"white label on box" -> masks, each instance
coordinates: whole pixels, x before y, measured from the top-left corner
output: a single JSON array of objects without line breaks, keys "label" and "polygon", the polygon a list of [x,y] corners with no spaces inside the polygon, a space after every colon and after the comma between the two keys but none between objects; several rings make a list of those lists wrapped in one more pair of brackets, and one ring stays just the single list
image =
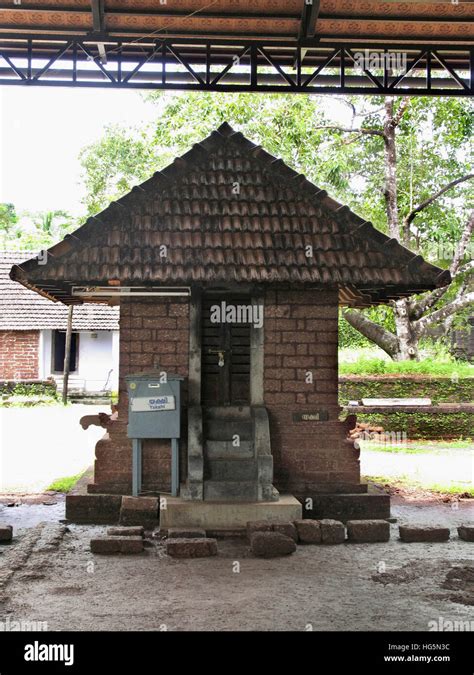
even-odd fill
[{"label": "white label on box", "polygon": [[131,412],[150,412],[168,410],[175,410],[176,405],[174,396],[158,396],[154,397],[136,397],[131,400]]}]

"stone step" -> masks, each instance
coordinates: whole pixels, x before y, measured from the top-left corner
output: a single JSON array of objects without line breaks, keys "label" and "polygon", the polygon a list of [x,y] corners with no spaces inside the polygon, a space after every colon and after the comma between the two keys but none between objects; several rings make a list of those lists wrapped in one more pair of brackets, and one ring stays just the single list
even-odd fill
[{"label": "stone step", "polygon": [[230,459],[232,460],[216,459],[218,460],[211,460],[206,463],[206,473],[210,480],[224,481],[228,480],[233,481],[248,481],[257,480],[257,463],[253,460]]},{"label": "stone step", "polygon": [[251,419],[251,408],[248,406],[211,406],[204,409],[204,415],[206,419],[220,419],[224,418],[235,419]]},{"label": "stone step", "polygon": [[256,481],[227,481],[204,480],[204,500],[209,501],[220,501],[251,502],[257,500],[258,492]]},{"label": "stone step", "polygon": [[241,441],[250,441],[252,438],[252,422],[248,419],[237,419],[224,417],[217,419],[210,419],[204,420],[203,427],[204,433],[204,437],[210,440],[223,441],[232,441],[234,436],[238,435]]},{"label": "stone step", "polygon": [[241,441],[240,445],[236,447],[231,441],[207,440],[204,445],[204,455],[207,460],[237,460],[254,459],[254,450],[253,443],[249,441]]}]

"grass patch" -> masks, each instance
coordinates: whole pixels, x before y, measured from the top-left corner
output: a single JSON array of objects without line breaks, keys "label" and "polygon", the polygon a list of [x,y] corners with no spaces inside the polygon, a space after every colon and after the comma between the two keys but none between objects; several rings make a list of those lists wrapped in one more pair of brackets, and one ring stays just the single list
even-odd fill
[{"label": "grass patch", "polygon": [[392,487],[396,487],[417,489],[427,492],[432,492],[438,494],[462,495],[474,498],[474,486],[470,483],[426,483],[414,480],[407,476],[365,476],[364,478],[373,483],[385,485]]},{"label": "grass patch", "polygon": [[462,361],[450,360],[443,361],[435,358],[426,358],[421,361],[411,361],[397,362],[380,358],[368,358],[363,356],[353,361],[340,361],[339,366],[339,373],[342,375],[365,375],[402,374],[425,375],[437,377],[450,377],[455,379],[462,378],[474,377],[474,365]]},{"label": "grass patch", "polygon": [[430,441],[415,443],[409,443],[396,445],[380,443],[369,441],[360,441],[362,450],[367,451],[372,451],[403,454],[441,454],[450,450],[474,450],[474,441],[470,440],[459,439],[457,440],[451,440],[435,442]]},{"label": "grass patch", "polygon": [[58,492],[67,493],[71,490],[78,481],[84,474],[84,472],[79,473],[79,474],[67,477],[60,478],[55,480],[47,489],[47,491],[54,491]]}]

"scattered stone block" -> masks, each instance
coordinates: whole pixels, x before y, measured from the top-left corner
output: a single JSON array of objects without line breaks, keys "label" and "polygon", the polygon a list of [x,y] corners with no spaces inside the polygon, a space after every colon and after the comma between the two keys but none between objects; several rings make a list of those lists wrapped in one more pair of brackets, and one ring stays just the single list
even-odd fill
[{"label": "scattered stone block", "polygon": [[291,538],[296,542],[298,542],[298,532],[294,523],[290,522],[284,522],[280,523],[273,523],[273,531],[280,533]]},{"label": "scattered stone block", "polygon": [[463,524],[457,528],[458,536],[462,539],[469,542],[474,542],[474,525]]},{"label": "scattered stone block", "polygon": [[322,540],[320,522],[319,520],[307,519],[303,519],[294,521],[300,543],[311,544],[319,544]]},{"label": "scattered stone block", "polygon": [[185,539],[195,538],[206,539],[206,532],[204,529],[196,528],[185,528],[173,527],[168,529],[167,535],[169,539],[178,539],[187,538]]},{"label": "scattered stone block", "polygon": [[130,554],[141,553],[143,550],[143,541],[142,537],[133,537],[127,536],[125,537],[97,538],[91,540],[90,544],[92,553],[108,555],[113,554]]},{"label": "scattered stone block", "polygon": [[447,542],[450,536],[450,529],[445,527],[405,526],[399,526],[399,534],[402,541],[410,543],[421,542]]},{"label": "scattered stone block", "polygon": [[157,526],[158,520],[159,499],[154,497],[137,497],[123,496],[122,501],[120,515],[120,524],[129,526],[132,525],[141,525],[148,528],[153,528]]},{"label": "scattered stone block", "polygon": [[252,534],[250,540],[251,548],[251,552],[256,556],[267,558],[277,557],[291,554],[295,551],[297,547],[295,542],[292,538],[278,532],[258,531]]},{"label": "scattered stone block", "polygon": [[2,523],[0,523],[0,542],[12,542],[13,530],[12,526]]},{"label": "scattered stone block", "polygon": [[168,555],[177,558],[199,558],[213,556],[217,555],[217,540],[209,538],[178,538],[176,539],[170,539],[166,540],[166,551]]},{"label": "scattered stone block", "polygon": [[348,540],[352,542],[364,543],[383,542],[389,541],[390,537],[390,523],[384,520],[352,520],[347,522],[347,528]]},{"label": "scattered stone block", "polygon": [[345,542],[345,529],[343,523],[339,521],[331,519],[324,519],[320,521],[321,533],[321,540],[323,544],[339,544]]},{"label": "scattered stone block", "polygon": [[273,523],[266,521],[251,521],[247,522],[247,536],[250,541],[253,532],[269,532],[273,530]]},{"label": "scattered stone block", "polygon": [[107,529],[107,535],[110,536],[135,537],[144,537],[144,528],[141,526],[131,526],[129,527],[115,527]]}]

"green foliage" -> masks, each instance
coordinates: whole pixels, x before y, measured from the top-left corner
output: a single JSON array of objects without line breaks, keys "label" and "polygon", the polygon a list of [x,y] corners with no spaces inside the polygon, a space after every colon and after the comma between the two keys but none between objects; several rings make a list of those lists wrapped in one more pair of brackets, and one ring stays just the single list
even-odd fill
[{"label": "green foliage", "polygon": [[57,404],[59,400],[59,396],[54,385],[37,383],[33,384],[24,383],[8,384],[3,383],[0,387],[0,407],[30,407],[40,405],[52,405]]},{"label": "green foliage", "polygon": [[432,411],[424,412],[404,412],[393,409],[383,413],[359,413],[356,421],[382,427],[388,432],[405,432],[409,440],[421,439],[465,438],[470,439],[474,438],[474,430],[472,424],[472,413],[460,410],[456,412],[438,412],[434,415]]},{"label": "green foliage", "polygon": [[430,483],[418,481],[408,476],[365,476],[371,482],[385,486],[420,489],[426,491],[433,492],[437,494],[447,494],[465,497],[474,497],[474,488],[465,484],[445,482],[447,483]]},{"label": "green foliage", "polygon": [[370,378],[365,374],[360,376],[350,375],[339,380],[339,401],[341,405],[347,405],[350,400],[360,400],[364,398],[430,398],[434,404],[445,403],[471,403],[474,399],[474,377],[462,377],[421,375],[417,374],[413,376],[404,374],[397,376],[392,374],[372,375]]},{"label": "green foliage", "polygon": [[434,377],[439,376],[461,378],[474,376],[474,366],[462,361],[453,359],[442,362],[435,358],[428,357],[419,362],[415,361],[406,361],[396,362],[382,359],[372,358],[362,358],[353,362],[343,362],[339,364],[339,372],[342,376],[346,374],[363,375],[402,374],[416,374],[429,375]]},{"label": "green foliage", "polygon": [[50,486],[47,489],[47,491],[53,491],[57,492],[68,493],[75,485],[82,476],[83,472],[76,475],[60,478],[52,482]]}]

